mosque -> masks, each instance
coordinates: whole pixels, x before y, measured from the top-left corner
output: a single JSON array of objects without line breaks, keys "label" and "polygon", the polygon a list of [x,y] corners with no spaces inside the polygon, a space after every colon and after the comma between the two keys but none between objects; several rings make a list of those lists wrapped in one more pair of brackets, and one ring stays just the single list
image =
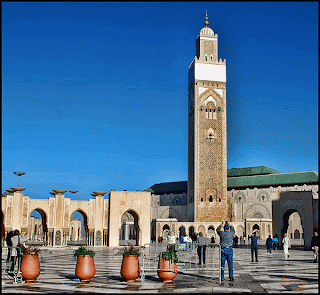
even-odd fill
[{"label": "mosque", "polygon": [[[30,240],[40,240],[45,246],[62,247],[76,241],[92,246],[107,246],[114,247],[132,242],[138,245],[144,245],[156,240],[158,236],[166,237],[169,231],[175,232],[178,236],[202,232],[208,238],[215,236],[217,241],[216,229],[221,222],[228,220],[235,228],[237,237],[247,237],[256,231],[262,244],[268,236],[277,234],[280,239],[287,232],[293,244],[309,247],[314,230],[318,228],[318,173],[313,171],[282,173],[266,166],[227,169],[227,124],[226,60],[218,59],[218,35],[211,29],[206,15],[205,26],[201,29],[196,41],[196,55],[189,66],[188,93],[188,181],[158,183],[142,191],[110,191],[107,198],[103,196],[108,192],[93,192],[93,197],[87,201],[72,200],[64,195],[65,190],[54,190],[47,199],[33,199],[22,194],[25,188],[10,188],[2,196],[2,232],[7,233],[11,228],[18,229]],[[77,211],[81,213],[84,219],[83,226],[78,220],[72,220],[72,214]],[[41,218],[31,217],[33,210],[40,212]],[[86,232],[82,240],[80,231]]]}]

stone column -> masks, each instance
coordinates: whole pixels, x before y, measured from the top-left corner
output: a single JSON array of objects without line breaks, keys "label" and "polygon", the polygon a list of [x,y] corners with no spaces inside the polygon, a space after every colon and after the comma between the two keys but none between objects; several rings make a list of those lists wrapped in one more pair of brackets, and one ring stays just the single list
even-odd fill
[{"label": "stone column", "polygon": [[[101,234],[103,233],[104,213],[104,194],[106,194],[106,192],[100,191],[95,191],[97,192],[93,192],[95,200],[95,204],[94,211],[95,209],[94,228],[94,238],[93,245],[96,246],[103,246],[103,241],[100,239],[102,238]],[[100,231],[100,235],[98,236],[96,231]]]},{"label": "stone column", "polygon": [[11,188],[13,192],[13,196],[12,219],[12,227],[14,230],[17,229],[21,232],[21,230],[22,224],[21,226],[23,211],[22,213],[23,208],[22,207],[23,199],[23,195],[22,191],[26,189],[25,188],[15,187],[16,188]]},{"label": "stone column", "polygon": [[[56,246],[61,246],[65,243],[63,243],[64,233],[63,227],[64,209],[64,197],[63,193],[67,192],[65,191],[67,190],[52,190],[55,194],[55,219],[54,230],[53,245]],[[59,231],[58,235],[57,236],[57,231]]]}]

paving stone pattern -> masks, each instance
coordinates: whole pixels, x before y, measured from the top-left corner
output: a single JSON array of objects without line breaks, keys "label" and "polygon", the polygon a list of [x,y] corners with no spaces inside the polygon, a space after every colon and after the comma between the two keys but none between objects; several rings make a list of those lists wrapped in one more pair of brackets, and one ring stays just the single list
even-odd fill
[{"label": "paving stone pattern", "polygon": [[[259,249],[259,262],[251,262],[251,253],[249,247],[234,248],[234,282],[228,281],[228,271],[226,266],[225,279],[220,286],[217,272],[199,270],[192,272],[179,273],[172,283],[163,283],[158,277],[156,271],[147,271],[144,282],[139,278],[133,283],[126,283],[121,277],[120,272],[122,256],[114,256],[115,251],[111,248],[93,248],[96,253],[95,258],[96,274],[90,283],[81,283],[75,274],[76,261],[73,256],[74,247],[60,248],[51,249],[47,248],[42,250],[40,258],[41,273],[34,283],[14,283],[14,279],[6,274],[2,274],[2,282],[1,289],[3,293],[18,293],[22,294],[35,293],[116,293],[127,294],[150,293],[248,293],[318,293],[318,263],[314,263],[312,251],[290,250],[290,257],[286,260],[282,250],[275,250],[270,257],[264,248]],[[2,269],[6,266],[5,261],[6,253],[2,251]]]}]

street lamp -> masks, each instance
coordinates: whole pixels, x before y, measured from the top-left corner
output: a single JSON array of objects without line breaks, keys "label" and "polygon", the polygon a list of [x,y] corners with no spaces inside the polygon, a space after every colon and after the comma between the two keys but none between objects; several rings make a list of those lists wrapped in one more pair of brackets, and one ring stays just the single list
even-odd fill
[{"label": "street lamp", "polygon": [[73,194],[73,202],[74,200],[74,194],[78,192],[79,191],[68,191]]},{"label": "street lamp", "polygon": [[18,186],[19,188],[20,176],[27,174],[25,172],[21,172],[17,171],[18,172],[13,172],[16,176],[17,174],[19,178],[18,179]]}]

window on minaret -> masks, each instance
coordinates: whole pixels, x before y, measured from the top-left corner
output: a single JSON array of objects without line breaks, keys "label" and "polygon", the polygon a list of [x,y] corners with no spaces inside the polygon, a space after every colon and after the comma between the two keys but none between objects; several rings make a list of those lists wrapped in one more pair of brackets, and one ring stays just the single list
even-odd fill
[{"label": "window on minaret", "polygon": [[213,202],[213,198],[212,195],[210,195],[209,200],[209,202]]},{"label": "window on minaret", "polygon": [[209,128],[207,132],[207,139],[211,140],[215,139],[216,135],[215,137],[215,133],[214,129],[210,128]]},{"label": "window on minaret", "polygon": [[208,103],[208,104],[206,108],[206,118],[209,119],[216,119],[216,110],[215,105],[212,102]]}]

